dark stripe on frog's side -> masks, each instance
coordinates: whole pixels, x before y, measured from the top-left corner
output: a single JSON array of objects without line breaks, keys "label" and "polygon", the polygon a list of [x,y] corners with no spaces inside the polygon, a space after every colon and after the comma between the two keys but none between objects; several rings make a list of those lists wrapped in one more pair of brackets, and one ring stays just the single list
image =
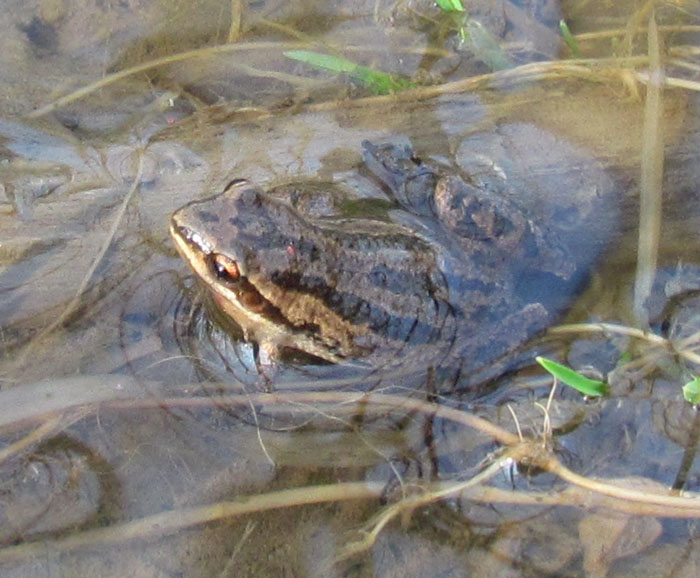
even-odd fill
[{"label": "dark stripe on frog's side", "polygon": [[[426,323],[414,317],[402,317],[389,314],[380,308],[373,307],[367,302],[352,295],[346,295],[336,292],[335,297],[330,297],[331,301],[337,297],[339,304],[355,309],[347,314],[355,326],[366,323],[372,330],[387,339],[402,343],[409,343],[413,345],[434,343],[438,342],[449,343],[454,336],[451,332],[448,336],[444,332],[444,322],[448,319],[449,308],[445,307],[441,317],[443,324],[439,326]],[[244,294],[255,294],[262,302],[258,309],[259,313],[277,324],[285,326],[294,333],[307,335],[320,342],[334,354],[342,358],[349,354],[354,357],[372,353],[372,346],[357,343],[350,352],[344,349],[340,342],[346,341],[342,336],[323,333],[320,327],[313,323],[295,323],[286,318],[281,310],[266,300],[247,279],[243,278],[230,286],[243,302],[245,300]],[[297,288],[293,289],[285,285],[285,289],[304,293]],[[318,298],[317,294],[305,293],[310,296]]]},{"label": "dark stripe on frog's side", "polygon": [[340,357],[344,357],[339,347],[339,343],[327,337],[324,340],[320,334],[320,327],[313,323],[295,323],[286,318],[280,309],[266,299],[254,286],[247,278],[242,277],[237,282],[227,283],[230,290],[236,295],[238,300],[243,303],[254,301],[257,303],[255,307],[257,313],[278,325],[284,326],[290,331],[296,334],[303,334],[317,339],[323,342],[328,349],[334,354]]},{"label": "dark stripe on frog's side", "polygon": [[[297,226],[290,226],[286,234],[266,225],[264,215],[240,214],[227,220],[239,232],[229,247],[234,255],[243,247],[255,247],[255,251],[247,251],[238,257],[244,260],[244,268],[252,275],[261,270],[261,277],[279,289],[275,302],[283,316],[287,306],[299,307],[294,304],[295,294],[312,299],[355,330],[329,324],[314,337],[327,344],[352,333],[362,343],[363,325],[377,336],[369,341],[381,340],[417,343],[449,342],[454,334],[453,308],[447,301],[449,293],[432,248],[428,243],[414,235],[396,230],[373,231],[367,230],[353,231],[348,229],[357,225],[352,220],[330,219],[321,226],[298,217],[293,219]],[[300,263],[285,266],[282,259],[277,270],[269,258],[288,247],[294,250]],[[375,266],[367,268],[368,255],[377,255]],[[273,295],[271,291],[261,285],[259,292]],[[289,303],[284,303],[284,295],[289,296]],[[294,326],[294,320],[285,322]]]},{"label": "dark stripe on frog's side", "polygon": [[370,302],[353,293],[338,290],[326,284],[322,278],[309,276],[298,272],[279,272],[272,276],[271,281],[279,287],[320,300],[329,309],[335,313],[342,319],[355,325],[366,324],[373,332],[381,334],[390,339],[415,343],[432,343],[445,339],[444,328],[446,320],[450,317],[451,306],[433,295],[431,299],[435,306],[434,323],[418,318],[418,313],[409,317],[397,315],[379,304]]},{"label": "dark stripe on frog's side", "polygon": [[[342,278],[351,275],[348,271],[355,255],[361,262],[367,252],[395,249],[413,254],[433,255],[433,249],[423,240],[410,234],[386,233],[353,234],[330,227],[321,227],[310,223],[305,225],[307,236],[297,239],[289,239],[283,234],[267,231],[261,235],[256,234],[250,220],[233,217],[228,221],[240,231],[239,237],[231,247],[234,252],[239,245],[256,247],[258,251],[283,247],[288,244],[307,256],[310,266],[303,272],[270,272],[273,281],[278,287],[293,289],[301,293],[318,298],[331,310],[347,322],[358,323],[362,313],[363,321],[371,316],[366,313],[370,300],[362,311],[357,298],[349,289],[345,291],[334,289],[328,285],[326,271],[318,271],[314,277],[313,264],[323,251],[312,237],[317,236],[331,242],[335,248],[341,247],[344,261],[337,263],[334,269],[337,275],[336,285],[351,285],[352,281]],[[435,304],[435,317],[442,317],[440,303],[449,306],[455,316],[460,317],[464,313],[456,303],[446,303],[448,297],[441,298],[435,295],[441,288],[420,272],[416,274],[414,269],[395,269],[384,263],[377,263],[372,269],[366,272],[367,278],[376,290],[388,293],[393,296],[405,296],[413,286],[425,297],[425,301],[432,300]],[[492,307],[492,296],[499,295],[501,290],[496,282],[485,282],[475,277],[450,276],[449,281],[444,281],[442,289],[446,293],[449,285],[457,294],[479,296]],[[385,308],[375,305],[375,327],[380,331],[382,326],[376,319],[383,311],[387,320],[393,316]],[[481,308],[470,303],[469,317],[476,316]],[[378,294],[373,301],[379,302],[383,298]],[[416,312],[416,316],[425,315],[426,311]],[[440,273],[437,264],[433,264],[435,272]]]}]

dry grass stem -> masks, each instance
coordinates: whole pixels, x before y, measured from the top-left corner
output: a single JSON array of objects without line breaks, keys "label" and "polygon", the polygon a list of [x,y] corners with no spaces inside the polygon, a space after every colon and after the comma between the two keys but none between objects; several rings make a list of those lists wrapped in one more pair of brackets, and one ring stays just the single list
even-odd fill
[{"label": "dry grass stem", "polygon": [[547,333],[554,334],[577,333],[603,333],[623,335],[643,340],[655,345],[662,347],[674,353],[692,363],[700,365],[700,354],[682,346],[690,341],[688,340],[681,341],[677,343],[649,331],[626,326],[608,323],[582,323],[578,324],[569,324],[563,325],[549,329]]},{"label": "dry grass stem", "polygon": [[[620,37],[628,34],[629,28],[617,28],[593,32],[583,33],[573,35],[577,42],[594,41],[607,38]],[[700,26],[694,25],[665,25],[657,27],[660,32],[665,33],[669,33],[700,32]],[[639,26],[634,32],[640,35],[647,34],[648,30],[647,26]]]},{"label": "dry grass stem", "polygon": [[369,530],[364,532],[362,539],[347,545],[339,554],[339,559],[345,559],[367,550],[373,546],[382,530],[394,519],[401,515],[409,514],[415,510],[463,492],[471,488],[484,483],[500,472],[508,456],[504,459],[500,459],[491,465],[482,472],[465,482],[450,484],[438,489],[428,490],[419,495],[406,498],[386,508],[369,523]]},{"label": "dry grass stem", "polygon": [[17,357],[16,362],[17,366],[21,366],[27,358],[42,341],[64,323],[78,308],[93,276],[108,251],[123,220],[128,206],[134,194],[141,184],[145,156],[143,150],[139,150],[139,158],[137,170],[132,184],[124,197],[101,247],[88,270],[84,276],[74,296],[53,322],[39,332],[27,345]]},{"label": "dry grass stem", "polygon": [[[364,539],[350,546],[343,554],[350,555],[372,544],[381,530],[395,518],[439,500],[459,495],[466,499],[547,505],[552,504],[590,506],[599,505],[632,513],[692,518],[700,518],[700,498],[639,490],[621,480],[597,480],[578,475],[563,465],[542,440],[521,440],[518,436],[464,411],[419,400],[386,394],[367,394],[361,397],[369,408],[377,404],[385,408],[410,409],[472,427],[497,439],[509,448],[498,453],[490,466],[466,482],[444,482],[426,485],[420,494],[408,497],[390,506],[376,518]],[[64,552],[80,548],[112,545],[135,539],[153,539],[204,523],[240,515],[302,505],[361,499],[375,499],[382,496],[386,488],[385,483],[358,482],[299,488],[246,497],[234,502],[224,502],[198,507],[166,512],[110,527],[96,529],[48,542],[27,543],[0,550],[0,563],[56,552]],[[544,469],[570,484],[570,488],[557,494],[504,492],[482,486],[506,465],[513,462],[523,463]],[[240,395],[237,403],[311,403],[311,400],[340,403],[358,399],[358,395],[339,392]],[[179,401],[150,400],[162,406]],[[226,396],[229,401],[235,400],[234,396]]]},{"label": "dry grass stem", "polygon": [[219,574],[219,578],[230,578],[230,576],[235,576],[234,567],[237,558],[244,544],[253,532],[257,525],[256,523],[251,521],[247,523],[243,534],[236,544],[234,549],[225,566]]},{"label": "dry grass stem", "polygon": [[507,408],[510,413],[512,418],[520,441],[523,441],[524,439],[519,420],[515,412],[510,404],[508,403]]},{"label": "dry grass stem", "polygon": [[209,57],[213,55],[234,52],[274,48],[278,50],[288,50],[298,48],[304,48],[306,44],[282,44],[278,42],[261,42],[245,44],[227,44],[202,48],[154,59],[118,72],[110,74],[93,83],[87,85],[58,99],[51,103],[34,111],[27,115],[28,118],[38,118],[85,97],[99,90],[126,78],[161,67],[193,59]]},{"label": "dry grass stem", "polygon": [[227,36],[227,44],[232,44],[238,41],[243,31],[243,23],[247,6],[247,0],[231,0],[230,5],[231,16],[229,28]]},{"label": "dry grass stem", "polygon": [[673,58],[668,61],[669,66],[673,66],[685,69],[690,71],[696,73],[700,72],[700,65],[692,62],[678,58]]},{"label": "dry grass stem", "polygon": [[582,333],[608,333],[622,335],[636,338],[644,340],[654,344],[666,347],[670,345],[667,339],[652,332],[628,326],[610,323],[601,322],[599,323],[586,323],[566,324],[554,327],[547,330],[551,334]]},{"label": "dry grass stem", "polygon": [[78,411],[68,417],[60,414],[50,418],[28,434],[19,440],[3,448],[0,452],[0,464],[8,459],[19,454],[50,436],[52,436],[68,427],[86,415],[87,411]]},{"label": "dry grass stem", "polygon": [[[310,106],[310,110],[323,110],[349,106],[358,107],[389,102],[419,101],[446,94],[456,94],[488,86],[564,77],[581,78],[591,81],[606,82],[619,77],[625,67],[644,65],[647,61],[646,55],[621,58],[583,59],[565,62],[536,62],[505,70],[438,85],[407,90],[391,95],[329,102]],[[152,60],[106,76],[29,113],[27,118],[37,118],[90,95],[96,91],[129,77],[161,67],[189,60],[209,57],[225,53],[274,49],[278,53],[288,50],[309,48],[309,43],[254,42],[253,43],[226,44],[188,51]],[[255,76],[268,76],[298,84],[308,82],[293,75],[255,70]],[[345,52],[373,52],[371,47],[344,47]],[[252,72],[251,68],[241,64],[241,70]]]},{"label": "dry grass stem", "polygon": [[[664,86],[675,88],[680,88],[693,91],[700,91],[700,82],[674,77],[667,77],[662,78],[662,82]],[[649,74],[645,72],[639,72],[636,76],[639,81],[649,86],[650,82]]]},{"label": "dry grass stem", "polygon": [[37,542],[8,547],[0,550],[0,564],[21,560],[30,557],[45,556],[50,552],[65,552],[82,548],[112,545],[138,539],[150,539],[173,534],[181,530],[205,523],[250,513],[303,505],[363,499],[371,499],[380,497],[384,489],[384,484],[357,482],[290,489],[256,496],[247,496],[235,502],[224,502],[198,507],[169,511],[122,524],[87,531],[50,542]]},{"label": "dry grass stem", "polygon": [[663,112],[663,80],[664,72],[661,61],[661,48],[653,12],[649,20],[648,45],[649,43],[650,81],[647,85],[644,115],[640,193],[640,211],[637,262],[634,295],[634,308],[638,322],[644,327],[648,326],[648,316],[646,301],[650,294],[656,271],[661,224],[661,211],[664,147],[662,124]]}]

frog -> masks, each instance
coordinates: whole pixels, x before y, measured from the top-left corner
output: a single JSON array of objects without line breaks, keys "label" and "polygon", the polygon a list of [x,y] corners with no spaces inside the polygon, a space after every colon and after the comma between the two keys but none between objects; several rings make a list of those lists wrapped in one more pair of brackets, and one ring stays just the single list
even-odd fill
[{"label": "frog", "polygon": [[504,358],[549,324],[558,313],[537,297],[542,287],[569,286],[580,282],[579,268],[556,230],[551,229],[514,197],[504,195],[493,183],[466,175],[443,161],[417,156],[410,144],[363,142],[361,170],[387,196],[387,211],[369,215],[346,214],[335,208],[343,194],[331,186],[307,185],[303,182],[266,189],[244,178],[233,179],[218,195],[190,202],[171,216],[170,233],[180,254],[209,292],[220,311],[242,329],[245,339],[257,345],[262,367],[274,365],[284,350],[295,350],[327,363],[407,369],[456,368],[458,373],[472,374]]}]

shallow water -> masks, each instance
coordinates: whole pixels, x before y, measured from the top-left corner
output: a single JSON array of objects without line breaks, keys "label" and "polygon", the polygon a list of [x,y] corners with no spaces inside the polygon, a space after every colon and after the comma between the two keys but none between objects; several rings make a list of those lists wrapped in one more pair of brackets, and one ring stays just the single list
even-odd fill
[{"label": "shallow water", "polygon": [[[222,331],[168,237],[168,216],[187,201],[213,195],[238,176],[269,186],[304,181],[337,183],[367,196],[368,180],[359,171],[362,141],[410,143],[420,155],[450,162],[470,173],[469,151],[486,152],[506,134],[522,146],[498,163],[512,170],[511,181],[555,220],[568,192],[584,189],[601,204],[589,227],[572,236],[573,258],[591,268],[586,290],[557,306],[559,322],[605,322],[635,327],[633,304],[644,102],[634,96],[635,72],[645,70],[646,35],[636,35],[631,44],[636,63],[600,59],[625,56],[629,6],[540,3],[531,12],[516,3],[475,3],[473,16],[498,37],[514,69],[493,75],[479,49],[458,48],[457,24],[427,3],[251,3],[243,12],[240,28],[234,25],[237,3],[74,3],[68,1],[12,6],[0,20],[3,43],[0,112],[0,406],[3,575],[372,576],[555,575],[560,576],[697,575],[693,508],[643,502],[637,493],[617,502],[609,496],[611,485],[651,495],[670,487],[697,492],[697,417],[679,389],[695,371],[694,361],[611,329],[555,334],[526,343],[518,372],[503,375],[486,372],[468,392],[433,398],[427,392],[440,390],[440,373],[404,376],[315,364],[300,356],[287,358],[270,394],[259,391],[252,345]],[[648,304],[653,332],[692,349],[697,328],[698,248],[697,101],[691,90],[667,89],[664,95],[665,178],[659,274]],[[517,468],[506,447],[520,448],[500,427],[541,441],[548,426],[543,415],[552,381],[531,361],[538,352],[609,378],[610,397],[586,402],[560,385],[547,412],[554,437],[546,444],[535,443]],[[339,52],[348,60],[426,83],[399,95],[375,95],[355,79],[316,70],[281,55],[291,49]],[[697,32],[670,27],[697,25],[693,3],[656,9],[666,47],[675,60],[667,75],[682,77]],[[338,561],[381,512],[426,490],[468,481],[481,472],[484,478],[432,501],[419,502],[385,527],[374,544]],[[599,59],[595,67],[575,60],[559,39],[558,22],[563,15],[574,33],[617,32],[578,39],[582,58]],[[185,51],[226,44],[236,44],[135,72],[110,83],[110,73]],[[570,470],[608,484],[594,492],[545,466],[543,444]],[[32,112],[102,78],[105,86],[32,118]],[[575,67],[555,70],[549,60]],[[488,421],[467,422],[472,413]]]}]

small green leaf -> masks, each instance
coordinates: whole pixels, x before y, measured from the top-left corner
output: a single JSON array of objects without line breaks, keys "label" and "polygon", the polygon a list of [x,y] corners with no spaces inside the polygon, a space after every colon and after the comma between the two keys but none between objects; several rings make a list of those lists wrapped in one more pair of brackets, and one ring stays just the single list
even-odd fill
[{"label": "small green leaf", "polygon": [[416,86],[413,82],[403,77],[393,75],[356,64],[346,59],[316,52],[303,50],[292,50],[284,52],[285,56],[308,64],[315,67],[337,73],[345,73],[366,86],[376,94],[388,94]]},{"label": "small green leaf", "polygon": [[462,4],[461,0],[437,0],[437,3],[441,9],[447,12],[464,12],[464,8]]},{"label": "small green leaf", "polygon": [[339,73],[346,72],[352,72],[358,65],[348,60],[330,55],[304,50],[291,50],[283,53],[286,57],[300,61],[322,69],[328,70]]},{"label": "small green leaf", "polygon": [[582,394],[592,397],[600,396],[606,394],[606,384],[601,381],[591,379],[584,376],[572,369],[549,359],[537,356],[536,360],[542,367],[555,377],[567,385],[571,386]]},{"label": "small green leaf", "polygon": [[351,77],[361,82],[367,86],[376,94],[388,94],[400,91],[409,88],[415,87],[415,84],[408,79],[382,72],[373,70],[367,67],[358,65],[350,74]]},{"label": "small green leaf", "polygon": [[689,382],[685,384],[682,388],[684,399],[688,402],[692,404],[696,405],[700,404],[700,378],[696,376]]},{"label": "small green leaf", "polygon": [[578,44],[575,38],[572,34],[565,20],[561,19],[559,23],[560,31],[564,40],[572,54],[573,58],[578,58],[580,55]]}]

